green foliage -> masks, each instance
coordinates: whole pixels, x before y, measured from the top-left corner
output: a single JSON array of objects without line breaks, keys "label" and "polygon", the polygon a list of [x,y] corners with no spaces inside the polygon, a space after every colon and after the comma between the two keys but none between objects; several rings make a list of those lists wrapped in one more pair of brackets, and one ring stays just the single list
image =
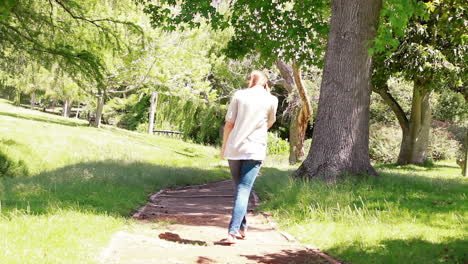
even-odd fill
[{"label": "green foliage", "polygon": [[400,43],[400,39],[404,34],[410,20],[413,16],[421,16],[424,12],[424,4],[416,0],[383,0],[383,6],[380,13],[380,22],[377,36],[374,40],[373,46],[370,50],[371,53],[385,53],[389,54],[396,49]]},{"label": "green foliage", "polygon": [[[414,86],[412,82],[407,81],[399,76],[389,78],[387,83],[388,87],[388,91],[399,104],[405,114],[408,116],[411,111],[412,94],[413,86]],[[390,125],[397,124],[395,114],[385,102],[380,95],[373,93],[371,94],[370,117],[371,123],[384,123]]]},{"label": "green foliage", "polygon": [[[393,163],[397,160],[399,153],[401,141],[401,130],[398,126],[379,123],[375,123],[370,126],[369,149],[369,154],[372,161],[376,163]],[[449,127],[440,126],[438,127],[434,127],[431,131],[428,154],[429,158],[434,161],[445,160],[454,160],[460,152],[460,143],[452,131]]]},{"label": "green foliage", "polygon": [[[28,177],[0,177],[0,229],[2,249],[0,253],[0,262],[13,264],[80,263],[92,263],[101,249],[107,246],[113,234],[138,223],[127,216],[147,201],[148,195],[160,189],[191,184],[199,184],[226,179],[229,175],[228,168],[219,168],[218,149],[192,144],[174,139],[131,132],[113,127],[104,126],[100,129],[88,127],[85,121],[66,118],[13,106],[0,99],[0,150],[11,160],[21,159],[28,166],[29,172]],[[188,152],[196,154],[188,156]]]},{"label": "green foliage", "polygon": [[238,58],[260,51],[260,55],[263,61],[271,63],[280,58],[290,61],[294,59],[301,63],[308,64],[320,64],[322,60],[322,53],[324,49],[324,40],[328,31],[329,1],[322,0],[304,1],[236,1],[226,6],[216,2],[188,0],[179,2],[175,1],[161,1],[157,3],[144,1],[145,5],[145,12],[151,16],[152,25],[156,27],[163,27],[168,30],[174,30],[178,28],[191,27],[199,27],[203,18],[215,29],[224,29],[232,26],[235,34],[229,42],[226,50],[231,57]]},{"label": "green foliage", "polygon": [[455,139],[453,134],[446,128],[442,127],[436,127],[431,130],[431,137],[429,149],[431,159],[436,161],[439,160],[455,160],[459,156],[461,148],[461,144]]},{"label": "green foliage", "polygon": [[290,148],[289,143],[287,139],[283,139],[279,137],[277,133],[272,132],[268,132],[267,145],[267,155],[269,155],[284,154],[289,153]]},{"label": "green foliage", "polygon": [[[1,151],[0,152],[0,178],[5,177],[23,177],[28,175],[28,169],[26,164],[23,160],[16,161],[12,159],[6,154]],[[3,142],[1,140],[0,142],[0,146],[1,146]]]},{"label": "green foliage", "polygon": [[17,1],[13,0],[3,0],[0,4],[0,21],[7,19],[10,14],[11,14],[11,10],[14,6],[18,4]]},{"label": "green foliage", "polygon": [[391,163],[396,162],[397,158],[398,158],[401,141],[401,128],[394,126],[390,126],[377,123],[370,126],[369,151],[370,159],[375,163]]},{"label": "green foliage", "polygon": [[213,105],[209,106],[203,104],[195,109],[195,115],[193,119],[188,119],[184,124],[184,128],[183,130],[186,135],[192,139],[197,143],[212,144],[221,144],[222,137],[221,136],[221,129],[224,123],[224,118],[226,113],[225,108],[221,107],[218,105]]},{"label": "green foliage", "polygon": [[106,104],[103,112],[106,119],[108,120],[109,124],[115,125],[121,128],[124,128],[130,130],[137,130],[137,128],[140,124],[148,122],[148,109],[150,104],[149,101],[150,96],[146,95],[140,97],[136,94],[132,94],[126,98],[114,98]]},{"label": "green foliage", "polygon": [[466,55],[467,47],[466,42],[467,36],[465,23],[467,14],[466,1],[451,0],[437,1],[424,1],[406,0],[402,1],[390,0],[386,4],[395,10],[389,11],[384,7],[379,30],[379,34],[377,38],[375,48],[378,52],[374,58],[374,66],[373,81],[378,89],[383,89],[389,77],[398,73],[406,79],[410,81],[420,80],[428,90],[440,90],[463,86],[463,80],[467,80],[466,61]]},{"label": "green foliage", "polygon": [[462,94],[448,90],[441,93],[441,94],[438,98],[438,102],[434,108],[434,113],[435,111],[434,117],[439,120],[444,121],[451,121],[460,124],[462,124],[468,120],[468,104]]}]

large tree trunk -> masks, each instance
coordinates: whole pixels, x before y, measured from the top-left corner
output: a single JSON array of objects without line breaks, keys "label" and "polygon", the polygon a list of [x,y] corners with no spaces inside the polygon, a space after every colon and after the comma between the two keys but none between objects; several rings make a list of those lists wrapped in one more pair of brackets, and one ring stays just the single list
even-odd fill
[{"label": "large tree trunk", "polygon": [[99,95],[97,98],[97,106],[95,119],[93,123],[93,126],[97,128],[99,128],[101,124],[102,115],[104,103],[104,95]]},{"label": "large tree trunk", "polygon": [[280,60],[276,60],[276,65],[280,72],[283,79],[282,85],[285,87],[289,95],[292,95],[290,104],[291,108],[291,117],[289,133],[290,150],[289,161],[290,164],[295,164],[299,162],[303,159],[305,153],[304,150],[304,142],[306,129],[312,112],[309,100],[304,86],[302,80],[300,68],[295,65],[292,67]]},{"label": "large tree trunk", "polygon": [[158,99],[158,92],[154,91],[151,94],[150,102],[149,117],[148,133],[151,134],[153,134],[154,128],[155,115]]},{"label": "large tree trunk", "polygon": [[427,160],[429,141],[431,120],[430,99],[430,91],[424,88],[424,83],[418,80],[414,82],[411,114],[409,122],[409,130],[403,130],[403,136],[397,163],[400,165],[411,164],[422,164]]},{"label": "large tree trunk", "polygon": [[328,182],[335,182],[338,175],[344,173],[377,175],[370,163],[368,146],[369,138],[369,111],[371,87],[371,57],[368,52],[369,42],[375,37],[378,25],[379,14],[381,7],[381,0],[332,0],[332,8],[331,25],[327,47],[324,69],[311,149],[306,159],[295,173],[295,177],[318,178],[324,179]]}]

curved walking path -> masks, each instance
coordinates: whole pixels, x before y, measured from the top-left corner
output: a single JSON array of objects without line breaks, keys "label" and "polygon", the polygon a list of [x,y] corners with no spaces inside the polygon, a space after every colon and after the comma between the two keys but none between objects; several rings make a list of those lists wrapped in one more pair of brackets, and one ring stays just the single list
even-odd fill
[{"label": "curved walking path", "polygon": [[180,264],[185,263],[212,264],[216,263],[231,264],[263,263],[268,264],[296,264],[340,263],[320,252],[293,241],[288,236],[277,231],[265,215],[253,212],[258,202],[255,193],[251,195],[249,205],[249,213],[247,219],[249,227],[246,240],[240,240],[234,245],[227,245],[221,241],[227,234],[227,227],[229,223],[233,200],[233,183],[229,181],[222,181],[203,185],[191,186],[170,190],[163,190],[151,196],[148,203],[137,211],[133,216],[145,223],[159,223],[158,227],[144,232],[136,230],[119,231],[112,239],[109,246],[102,253],[99,260],[103,263],[119,263],[132,264],[143,263]]}]

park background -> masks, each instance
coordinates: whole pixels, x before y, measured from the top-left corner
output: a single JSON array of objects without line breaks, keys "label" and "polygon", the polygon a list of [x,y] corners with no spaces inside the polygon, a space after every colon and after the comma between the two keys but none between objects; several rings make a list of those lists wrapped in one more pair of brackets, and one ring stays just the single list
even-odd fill
[{"label": "park background", "polygon": [[[0,10],[1,53],[0,72],[0,188],[0,263],[92,263],[115,231],[140,224],[127,217],[146,201],[148,195],[164,188],[209,182],[230,178],[226,164],[219,159],[219,148],[226,109],[232,94],[245,86],[251,69],[261,69],[270,77],[272,93],[279,98],[277,121],[268,135],[268,158],[255,188],[263,202],[260,210],[271,212],[282,229],[292,233],[302,242],[317,246],[334,257],[353,263],[465,263],[467,259],[467,182],[461,168],[466,161],[468,111],[466,81],[467,4],[463,1],[383,1],[378,30],[368,50],[373,59],[369,116],[369,158],[380,177],[342,174],[332,184],[296,172],[309,153],[319,106],[324,60],[332,10],[329,1],[263,1],[256,3],[213,1],[162,2],[162,7],[143,1],[7,1],[2,2]],[[178,134],[153,135],[155,130],[182,132]],[[413,149],[400,149],[411,144]],[[332,109],[336,102],[327,103]]]}]

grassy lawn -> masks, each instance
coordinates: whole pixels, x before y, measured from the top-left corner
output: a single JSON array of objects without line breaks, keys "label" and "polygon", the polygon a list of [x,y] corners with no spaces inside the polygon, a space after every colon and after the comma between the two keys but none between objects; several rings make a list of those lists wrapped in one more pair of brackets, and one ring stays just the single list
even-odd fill
[{"label": "grassy lawn", "polygon": [[312,245],[344,261],[354,263],[467,263],[468,259],[468,204],[467,200],[468,190],[468,180],[460,176],[460,168],[453,163],[438,163],[432,168],[413,166],[398,167],[391,165],[376,166],[381,176],[377,179],[363,179],[359,180],[343,179],[347,184],[329,185],[316,182],[294,181],[288,178],[288,172],[271,168],[266,170],[265,176],[258,178],[257,191],[264,202],[261,209],[272,212],[281,227],[292,234],[302,242]]},{"label": "grassy lawn", "polygon": [[[215,181],[229,177],[225,162],[219,161],[217,149],[162,137],[144,135],[109,127],[99,129],[88,127],[85,121],[70,119],[12,106],[9,102],[0,99],[0,159],[7,159],[9,173],[15,177],[0,177],[0,263],[95,263],[98,253],[108,242],[114,232],[137,223],[127,217],[147,200],[147,195],[162,188]],[[281,227],[303,242],[314,246],[346,262],[363,263],[467,263],[468,233],[468,201],[468,180],[459,176],[460,170],[453,162],[439,163],[432,167],[376,165],[381,177],[376,179],[343,179],[346,184],[331,185],[315,182],[294,181],[288,177],[291,167],[285,166],[285,157],[276,156],[266,161],[263,171],[256,184],[256,189],[263,201],[261,209],[272,213]]]},{"label": "grassy lawn", "polygon": [[114,232],[134,222],[127,217],[146,201],[148,194],[170,186],[196,184],[223,179],[229,176],[227,168],[221,165],[216,148],[197,145],[163,137],[144,135],[109,127],[99,129],[88,127],[85,121],[70,119],[12,106],[9,102],[0,99],[0,157],[6,157],[15,177],[0,178],[0,257],[0,263],[94,263],[101,248],[106,245]]}]

